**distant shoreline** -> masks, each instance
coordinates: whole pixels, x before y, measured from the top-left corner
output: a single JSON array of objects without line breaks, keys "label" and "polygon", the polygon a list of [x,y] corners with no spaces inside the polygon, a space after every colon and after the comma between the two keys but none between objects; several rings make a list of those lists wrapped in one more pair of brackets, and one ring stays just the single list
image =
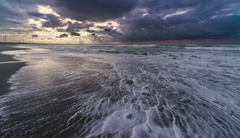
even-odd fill
[{"label": "distant shoreline", "polygon": [[22,44],[32,44],[30,43],[21,43],[9,42],[0,42],[0,45],[5,44],[15,44],[13,45]]},{"label": "distant shoreline", "polygon": [[41,45],[240,45],[240,43],[118,43],[120,44],[112,43],[103,43],[95,44],[97,43],[91,44],[86,44],[70,43],[25,43],[9,42],[0,42],[0,45],[5,44],[9,45],[10,44],[15,45],[24,44]]},{"label": "distant shoreline", "polygon": [[[17,71],[24,66],[26,62],[22,62],[14,59],[12,55],[8,55],[4,54],[1,53],[3,51],[22,50],[24,50],[27,48],[17,48],[12,46],[17,46],[17,44],[11,43],[0,43],[0,95],[1,96],[10,92],[10,90],[11,84],[7,82],[11,76],[12,75]],[[14,61],[18,61],[19,62],[14,62]]]}]

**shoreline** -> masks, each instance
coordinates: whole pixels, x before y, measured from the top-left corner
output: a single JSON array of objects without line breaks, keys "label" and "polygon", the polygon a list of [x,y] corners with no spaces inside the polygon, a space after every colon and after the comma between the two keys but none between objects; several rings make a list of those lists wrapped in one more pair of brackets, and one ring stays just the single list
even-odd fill
[{"label": "shoreline", "polygon": [[11,87],[11,83],[8,83],[9,78],[14,74],[21,68],[26,65],[26,62],[24,62],[17,60],[13,58],[15,56],[11,55],[3,54],[1,52],[6,51],[20,50],[24,50],[27,48],[16,48],[11,46],[17,46],[17,44],[0,44],[0,97],[1,96],[10,92],[11,92],[10,87]]}]

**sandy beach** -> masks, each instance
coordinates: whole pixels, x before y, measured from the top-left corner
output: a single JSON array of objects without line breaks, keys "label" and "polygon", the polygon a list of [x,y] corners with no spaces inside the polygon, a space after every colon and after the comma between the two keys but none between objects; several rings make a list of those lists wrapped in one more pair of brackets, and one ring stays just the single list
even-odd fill
[{"label": "sandy beach", "polygon": [[[23,50],[23,48],[16,48],[11,46],[16,46],[18,45],[10,44],[0,44],[0,96],[9,92],[11,90],[9,89],[10,87],[12,85],[7,82],[11,75],[12,75],[18,70],[25,65],[25,62],[12,62],[13,61],[17,61],[19,60],[15,60],[12,55],[8,55],[2,54],[2,51],[19,50]],[[11,63],[7,63],[7,62],[11,62]]]}]

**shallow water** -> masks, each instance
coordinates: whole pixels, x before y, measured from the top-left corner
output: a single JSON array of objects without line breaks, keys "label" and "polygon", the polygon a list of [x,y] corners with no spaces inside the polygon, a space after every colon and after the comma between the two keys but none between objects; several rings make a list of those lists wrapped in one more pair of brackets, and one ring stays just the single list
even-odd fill
[{"label": "shallow water", "polygon": [[174,45],[170,46],[158,45],[21,45],[32,49],[12,52],[3,52],[6,54],[14,54],[15,58],[27,62],[28,66],[23,67],[8,81],[12,83],[11,94],[0,96],[0,136],[5,137],[112,137],[131,137],[135,138],[160,137],[174,138],[197,137],[221,137],[236,138],[240,136],[240,88],[239,84],[240,80],[240,46],[233,45],[229,46],[212,45],[206,46],[182,46]]}]

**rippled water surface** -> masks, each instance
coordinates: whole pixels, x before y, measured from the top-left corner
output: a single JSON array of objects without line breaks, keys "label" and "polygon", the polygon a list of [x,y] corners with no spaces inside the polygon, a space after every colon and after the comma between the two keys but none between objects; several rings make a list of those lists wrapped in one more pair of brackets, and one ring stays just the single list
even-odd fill
[{"label": "rippled water surface", "polygon": [[202,46],[188,46],[140,45],[22,45],[22,47],[28,47],[28,50],[3,52],[6,54],[14,54],[15,58],[27,62],[27,66],[23,67],[8,80],[12,83],[11,93],[0,97],[0,137],[7,137],[80,137],[78,138],[87,137],[91,138],[100,137],[108,137],[159,138],[201,138],[205,137],[222,138],[240,138],[240,46],[222,46],[218,45]]}]

